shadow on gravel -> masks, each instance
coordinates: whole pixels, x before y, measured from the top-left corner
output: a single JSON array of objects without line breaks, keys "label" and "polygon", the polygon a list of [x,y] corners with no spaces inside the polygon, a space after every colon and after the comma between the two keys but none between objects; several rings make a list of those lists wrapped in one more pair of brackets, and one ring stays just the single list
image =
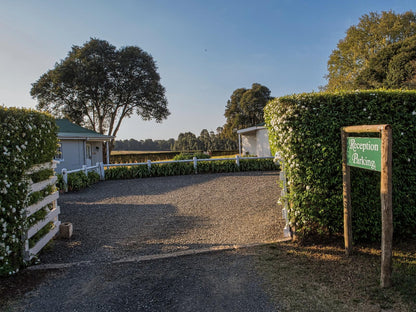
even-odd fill
[{"label": "shadow on gravel", "polygon": [[[132,254],[137,255],[152,254],[172,251],[172,247],[159,242],[167,240],[187,232],[196,227],[203,228],[206,220],[197,217],[178,215],[176,207],[169,205],[136,205],[132,204],[120,205],[110,205],[100,204],[92,205],[78,204],[69,206],[69,216],[74,228],[74,235],[69,240],[61,239],[53,241],[52,246],[41,253],[40,257],[41,263],[66,263],[84,261],[94,261],[98,262],[115,260]],[[85,217],[90,220],[91,226],[85,226]],[[175,250],[188,249],[184,246],[178,246]],[[62,219],[67,218],[64,213]]]},{"label": "shadow on gravel", "polygon": [[[234,251],[232,252],[221,252],[138,263],[111,265],[107,264],[75,267],[62,270],[56,270],[47,283],[42,283],[36,287],[36,291],[30,291],[24,296],[13,296],[8,311],[74,311],[83,312],[106,311],[197,311],[201,312],[222,311],[232,312],[279,311],[262,288],[263,281],[253,267],[253,260],[257,257],[256,252],[244,251]],[[32,272],[28,274],[34,276],[42,272]]]}]

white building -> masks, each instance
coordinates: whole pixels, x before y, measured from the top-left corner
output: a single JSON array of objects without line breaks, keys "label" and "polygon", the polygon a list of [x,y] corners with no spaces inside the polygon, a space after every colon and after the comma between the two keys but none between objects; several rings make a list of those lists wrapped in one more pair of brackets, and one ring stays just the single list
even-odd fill
[{"label": "white building", "polygon": [[268,135],[268,131],[263,122],[263,124],[243,129],[237,130],[239,145],[239,152],[241,156],[248,155],[256,155],[259,157],[272,156],[271,154]]},{"label": "white building", "polygon": [[84,165],[90,166],[94,165],[98,162],[103,162],[103,147],[106,143],[107,156],[106,162],[109,163],[108,146],[108,142],[115,137],[100,134],[94,131],[82,127],[70,122],[68,119],[57,119],[55,123],[59,126],[58,135],[59,145],[55,160],[59,160],[59,164],[57,165],[56,172],[60,173],[64,167],[68,170],[79,169]]}]

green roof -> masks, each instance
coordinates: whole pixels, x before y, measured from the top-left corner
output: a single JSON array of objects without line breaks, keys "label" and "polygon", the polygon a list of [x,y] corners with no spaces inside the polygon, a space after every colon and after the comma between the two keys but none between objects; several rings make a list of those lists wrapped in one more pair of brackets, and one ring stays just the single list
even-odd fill
[{"label": "green roof", "polygon": [[58,138],[62,139],[66,138],[71,139],[78,139],[76,138],[84,139],[88,139],[92,140],[94,139],[102,141],[109,140],[115,137],[112,136],[104,135],[96,132],[92,130],[84,128],[71,122],[67,119],[56,119],[56,123],[59,129],[58,132]]}]

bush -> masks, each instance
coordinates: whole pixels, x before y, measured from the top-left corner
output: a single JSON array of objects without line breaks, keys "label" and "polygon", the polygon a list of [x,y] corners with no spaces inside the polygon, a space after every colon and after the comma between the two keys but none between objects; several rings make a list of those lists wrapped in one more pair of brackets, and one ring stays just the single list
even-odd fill
[{"label": "bush", "polygon": [[[179,163],[152,164],[150,172],[147,165],[128,166],[122,166],[112,167],[105,170],[105,180],[138,178],[149,177],[169,176],[178,175],[185,175],[194,174],[195,170],[193,162]],[[255,171],[278,170],[279,166],[274,163],[271,159],[248,159],[244,160],[240,160],[240,167],[236,164],[235,160],[209,161],[202,161],[197,163],[197,173],[222,173],[244,171]]]},{"label": "bush", "polygon": [[[393,193],[394,235],[397,240],[416,233],[416,151],[416,91],[392,91],[373,91],[303,94],[281,97],[269,103],[265,109],[265,117],[273,153],[279,151],[285,160],[289,190],[290,209],[289,213],[291,224],[299,231],[307,234],[313,231],[335,233],[343,233],[343,200],[341,138],[341,127],[353,125],[376,124],[391,124],[393,131]],[[356,240],[380,240],[381,235],[380,190],[380,173],[357,168],[351,168],[353,236]]]},{"label": "bush", "polygon": [[[70,173],[66,176],[68,177],[67,182],[68,182],[67,189],[69,191],[78,191],[90,186],[100,181],[100,176],[97,172],[93,171],[89,171],[87,176],[83,171],[78,171],[80,172]],[[58,180],[56,186],[61,190],[65,190],[65,185],[62,174],[58,174]]]},{"label": "bush", "polygon": [[[0,169],[0,275],[7,275],[15,273],[23,264],[22,250],[25,242],[24,237],[28,227],[28,221],[25,217],[25,208],[28,203],[28,182],[30,178],[25,172],[34,165],[51,161],[56,151],[57,145],[57,128],[54,118],[48,115],[31,110],[0,107],[0,144],[1,148]],[[32,175],[33,180],[41,181],[51,173],[44,171],[43,173]]]},{"label": "bush", "polygon": [[140,178],[149,177],[150,173],[147,165],[137,165],[135,166],[129,166],[131,167],[122,166],[112,167],[105,170],[105,180],[129,179],[136,178]]}]

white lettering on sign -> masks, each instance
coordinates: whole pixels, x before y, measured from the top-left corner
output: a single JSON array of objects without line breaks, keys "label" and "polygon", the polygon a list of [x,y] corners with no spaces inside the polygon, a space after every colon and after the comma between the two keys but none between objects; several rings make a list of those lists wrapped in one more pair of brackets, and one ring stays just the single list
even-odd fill
[{"label": "white lettering on sign", "polygon": [[365,159],[363,156],[359,157],[358,153],[354,153],[352,156],[352,163],[358,165],[362,165],[370,167],[372,170],[376,170],[376,163],[374,160],[370,160],[365,157]]},{"label": "white lettering on sign", "polygon": [[357,150],[366,151],[366,150],[373,151],[379,151],[379,146],[378,144],[364,143],[356,143],[355,139],[351,139],[349,149],[353,150],[355,153]]}]

